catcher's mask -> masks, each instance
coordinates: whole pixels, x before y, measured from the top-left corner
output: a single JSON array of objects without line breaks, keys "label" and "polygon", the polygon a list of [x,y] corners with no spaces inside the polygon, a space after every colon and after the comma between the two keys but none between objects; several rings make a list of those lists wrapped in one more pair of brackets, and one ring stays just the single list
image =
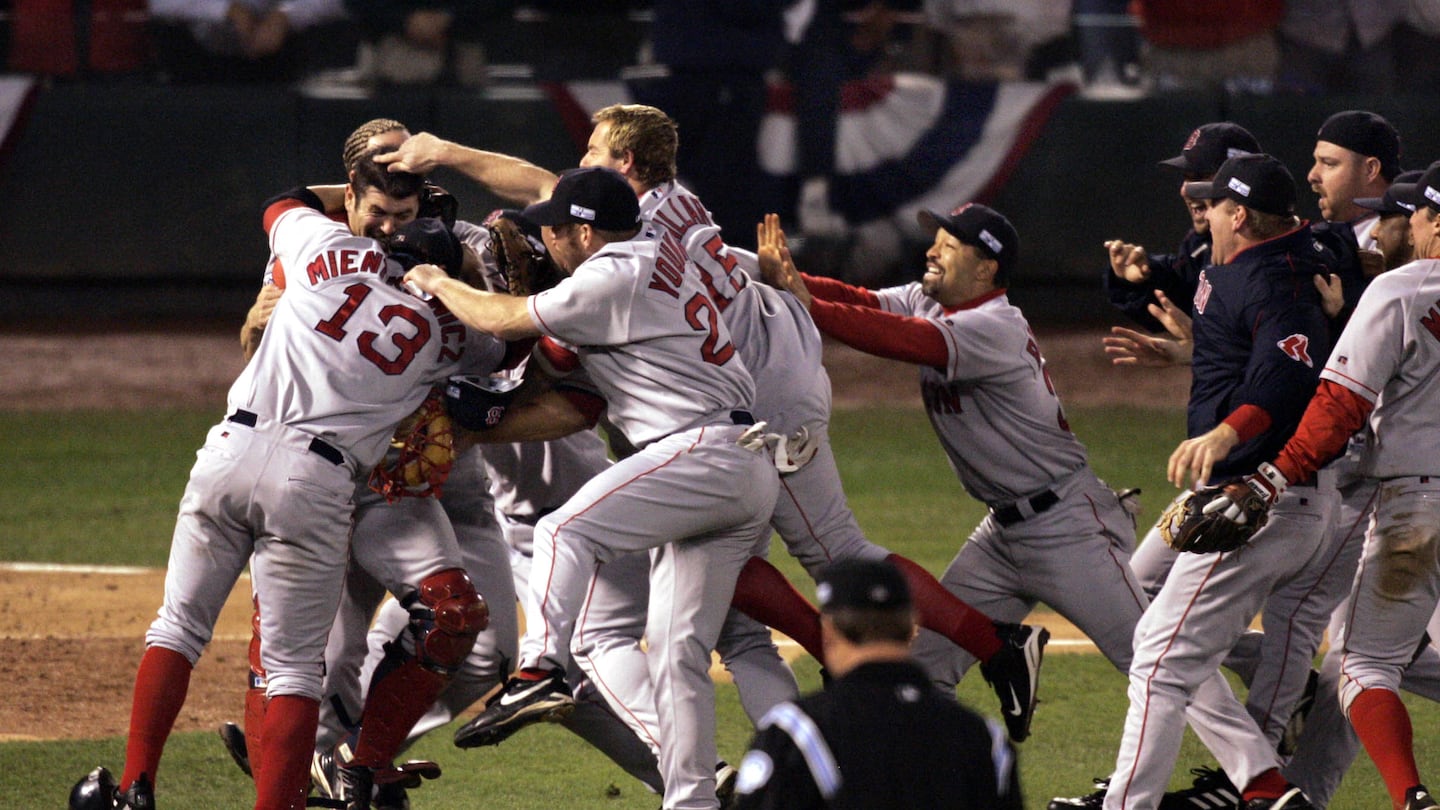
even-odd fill
[{"label": "catcher's mask", "polygon": [[387,247],[390,255],[407,271],[419,264],[428,263],[440,266],[450,277],[457,277],[463,264],[464,252],[461,243],[451,230],[439,219],[426,217],[416,219],[398,228],[388,241]]}]

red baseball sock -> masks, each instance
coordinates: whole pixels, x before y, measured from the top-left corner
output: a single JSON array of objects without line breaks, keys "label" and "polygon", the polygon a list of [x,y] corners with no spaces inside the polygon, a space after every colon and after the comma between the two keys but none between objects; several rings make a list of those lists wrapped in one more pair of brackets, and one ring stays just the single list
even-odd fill
[{"label": "red baseball sock", "polygon": [[807,599],[796,590],[785,575],[762,557],[751,557],[740,571],[731,605],[756,621],[780,631],[798,643],[823,666],[825,662],[820,630],[819,612]]},{"label": "red baseball sock", "polygon": [[1280,797],[1291,787],[1277,769],[1271,768],[1254,777],[1243,789],[1243,799],[1248,802],[1253,799],[1260,798],[1274,799]]},{"label": "red baseball sock", "polygon": [[265,717],[257,773],[255,810],[290,810],[302,807],[310,785],[310,768],[318,723],[318,701],[297,695],[278,695],[270,698]]},{"label": "red baseball sock", "polygon": [[263,687],[259,688],[252,687],[247,689],[245,697],[244,734],[251,767],[252,779],[258,783],[260,776],[261,742],[267,704],[268,700]]},{"label": "red baseball sock", "polygon": [[944,588],[927,570],[905,557],[892,553],[886,559],[898,567],[906,578],[921,625],[944,636],[983,662],[987,661],[1004,646],[997,634],[993,620],[969,605]]},{"label": "red baseball sock", "polygon": [[1407,790],[1421,783],[1413,751],[1413,729],[1408,712],[1396,692],[1381,688],[1370,688],[1362,691],[1352,702],[1348,713],[1351,723],[1383,779],[1396,809],[1404,806]]},{"label": "red baseball sock", "polygon": [[247,750],[249,756],[253,781],[259,782],[261,739],[267,702],[265,682],[265,672],[261,659],[260,616],[257,597],[252,597],[252,636],[249,646],[249,657],[250,669],[245,700],[244,730]]},{"label": "red baseball sock", "polygon": [[180,652],[157,646],[150,646],[146,650],[139,665],[135,682],[130,723],[126,749],[126,765],[118,786],[123,791],[144,773],[154,786],[161,755],[176,718],[185,701],[192,669],[190,662]]},{"label": "red baseball sock", "polygon": [[361,721],[359,736],[351,762],[374,768],[389,766],[415,723],[428,711],[450,679],[442,674],[426,669],[415,659],[411,658],[388,672],[372,684],[367,695]]}]

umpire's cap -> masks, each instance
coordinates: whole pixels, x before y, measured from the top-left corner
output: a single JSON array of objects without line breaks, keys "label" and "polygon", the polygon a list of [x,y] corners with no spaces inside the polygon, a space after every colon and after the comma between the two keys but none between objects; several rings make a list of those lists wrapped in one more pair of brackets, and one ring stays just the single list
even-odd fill
[{"label": "umpire's cap", "polygon": [[1187,175],[1197,178],[1214,176],[1226,160],[1239,154],[1258,153],[1262,151],[1256,138],[1242,126],[1228,122],[1215,122],[1200,126],[1191,133],[1179,156],[1160,161],[1160,165],[1178,168]]},{"label": "umpire's cap", "polygon": [[917,222],[930,233],[943,229],[964,243],[976,247],[997,261],[1002,273],[1009,273],[1018,261],[1019,237],[1014,227],[1007,218],[987,206],[977,203],[965,203],[953,210],[948,214],[941,214],[932,210],[921,210],[917,215]]},{"label": "umpire's cap", "polygon": [[528,206],[523,212],[523,216],[538,225],[553,226],[571,223],[588,224],[597,229],[612,231],[627,231],[637,228],[639,213],[638,197],[624,176],[612,169],[599,167],[588,167],[566,171],[560,178],[550,199]]},{"label": "umpire's cap", "polygon": [[1436,161],[1427,168],[1419,179],[1413,182],[1395,182],[1387,192],[1387,196],[1393,195],[1396,202],[1415,206],[1425,205],[1433,211],[1440,212],[1440,161]]},{"label": "umpire's cap", "polygon": [[848,558],[833,562],[818,573],[816,595],[821,611],[846,609],[893,610],[911,607],[911,596],[906,580],[898,568],[887,560],[869,560]]},{"label": "umpire's cap", "polygon": [[450,275],[457,276],[464,261],[464,253],[460,241],[446,224],[438,218],[421,217],[400,226],[388,240],[388,249],[390,256],[401,264],[407,271],[417,265],[426,263],[438,265]]},{"label": "umpire's cap", "polygon": [[1212,180],[1186,183],[1183,188],[1184,195],[1193,199],[1230,199],[1253,210],[1281,216],[1293,213],[1296,196],[1295,182],[1292,175],[1282,162],[1270,155],[1258,154],[1247,154],[1226,159]]},{"label": "umpire's cap", "polygon": [[[1383,216],[1394,215],[1408,215],[1414,212],[1418,206],[1414,203],[1398,200],[1395,195],[1395,185],[1391,185],[1382,197],[1354,198],[1355,205],[1375,211]],[[1424,172],[1420,170],[1410,170],[1402,173],[1395,178],[1395,184],[1415,184],[1423,177]]]}]

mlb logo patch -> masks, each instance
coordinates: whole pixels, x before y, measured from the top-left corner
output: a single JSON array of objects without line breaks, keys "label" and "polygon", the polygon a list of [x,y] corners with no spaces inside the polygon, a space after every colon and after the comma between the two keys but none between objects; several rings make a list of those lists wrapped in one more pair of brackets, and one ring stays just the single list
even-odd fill
[{"label": "mlb logo patch", "polygon": [[1278,348],[1293,360],[1304,363],[1309,368],[1313,368],[1313,362],[1308,352],[1308,336],[1301,334],[1293,334],[1276,343]]}]

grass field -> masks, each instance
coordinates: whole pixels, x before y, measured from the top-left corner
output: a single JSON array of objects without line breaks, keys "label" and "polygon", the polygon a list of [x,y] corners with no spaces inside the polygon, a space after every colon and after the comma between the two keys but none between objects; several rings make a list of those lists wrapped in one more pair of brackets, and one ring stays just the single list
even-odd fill
[{"label": "grass field", "polygon": [[[216,412],[67,413],[63,432],[53,414],[0,413],[0,434],[7,438],[7,462],[0,466],[0,560],[163,566],[175,510],[194,452]],[[871,538],[940,573],[983,510],[960,489],[921,413],[912,409],[871,408],[837,413],[833,428],[837,453],[852,505]],[[421,741],[411,754],[438,760],[446,776],[413,795],[415,808],[655,808],[660,802],[602,757],[556,727],[529,730],[503,746],[463,752],[453,748],[445,731]],[[1053,654],[1046,659],[1041,706],[1031,739],[1021,747],[1022,782],[1029,807],[1042,808],[1051,796],[1087,793],[1090,778],[1110,771],[1125,712],[1125,679],[1098,656]],[[1142,521],[1152,521],[1173,490],[1163,480],[1163,463],[1181,432],[1181,417],[1173,411],[1070,409],[1072,425],[1091,450],[1094,467],[1112,485],[1144,488]],[[0,804],[21,808],[59,808],[72,781],[99,762],[118,769],[123,759],[123,738],[0,744]],[[251,804],[254,790],[230,762],[212,732],[176,734],[167,750],[159,800],[163,808],[236,808]],[[1331,807],[1344,809],[1385,807],[1385,794],[1371,763],[1362,756]],[[1440,773],[1439,714],[1432,703],[1406,698],[1415,716],[1416,746],[1423,773]],[[731,685],[718,685],[722,756],[740,757],[750,733]],[[973,675],[961,685],[961,699],[983,712],[994,712],[994,700],[982,680]],[[1188,785],[1187,767],[1214,763],[1188,734],[1174,785]],[[776,561],[807,596],[814,589],[797,566],[778,552]],[[814,663],[805,657],[796,666],[803,688],[819,686]],[[10,661],[0,667],[44,666],[44,661]]]}]

